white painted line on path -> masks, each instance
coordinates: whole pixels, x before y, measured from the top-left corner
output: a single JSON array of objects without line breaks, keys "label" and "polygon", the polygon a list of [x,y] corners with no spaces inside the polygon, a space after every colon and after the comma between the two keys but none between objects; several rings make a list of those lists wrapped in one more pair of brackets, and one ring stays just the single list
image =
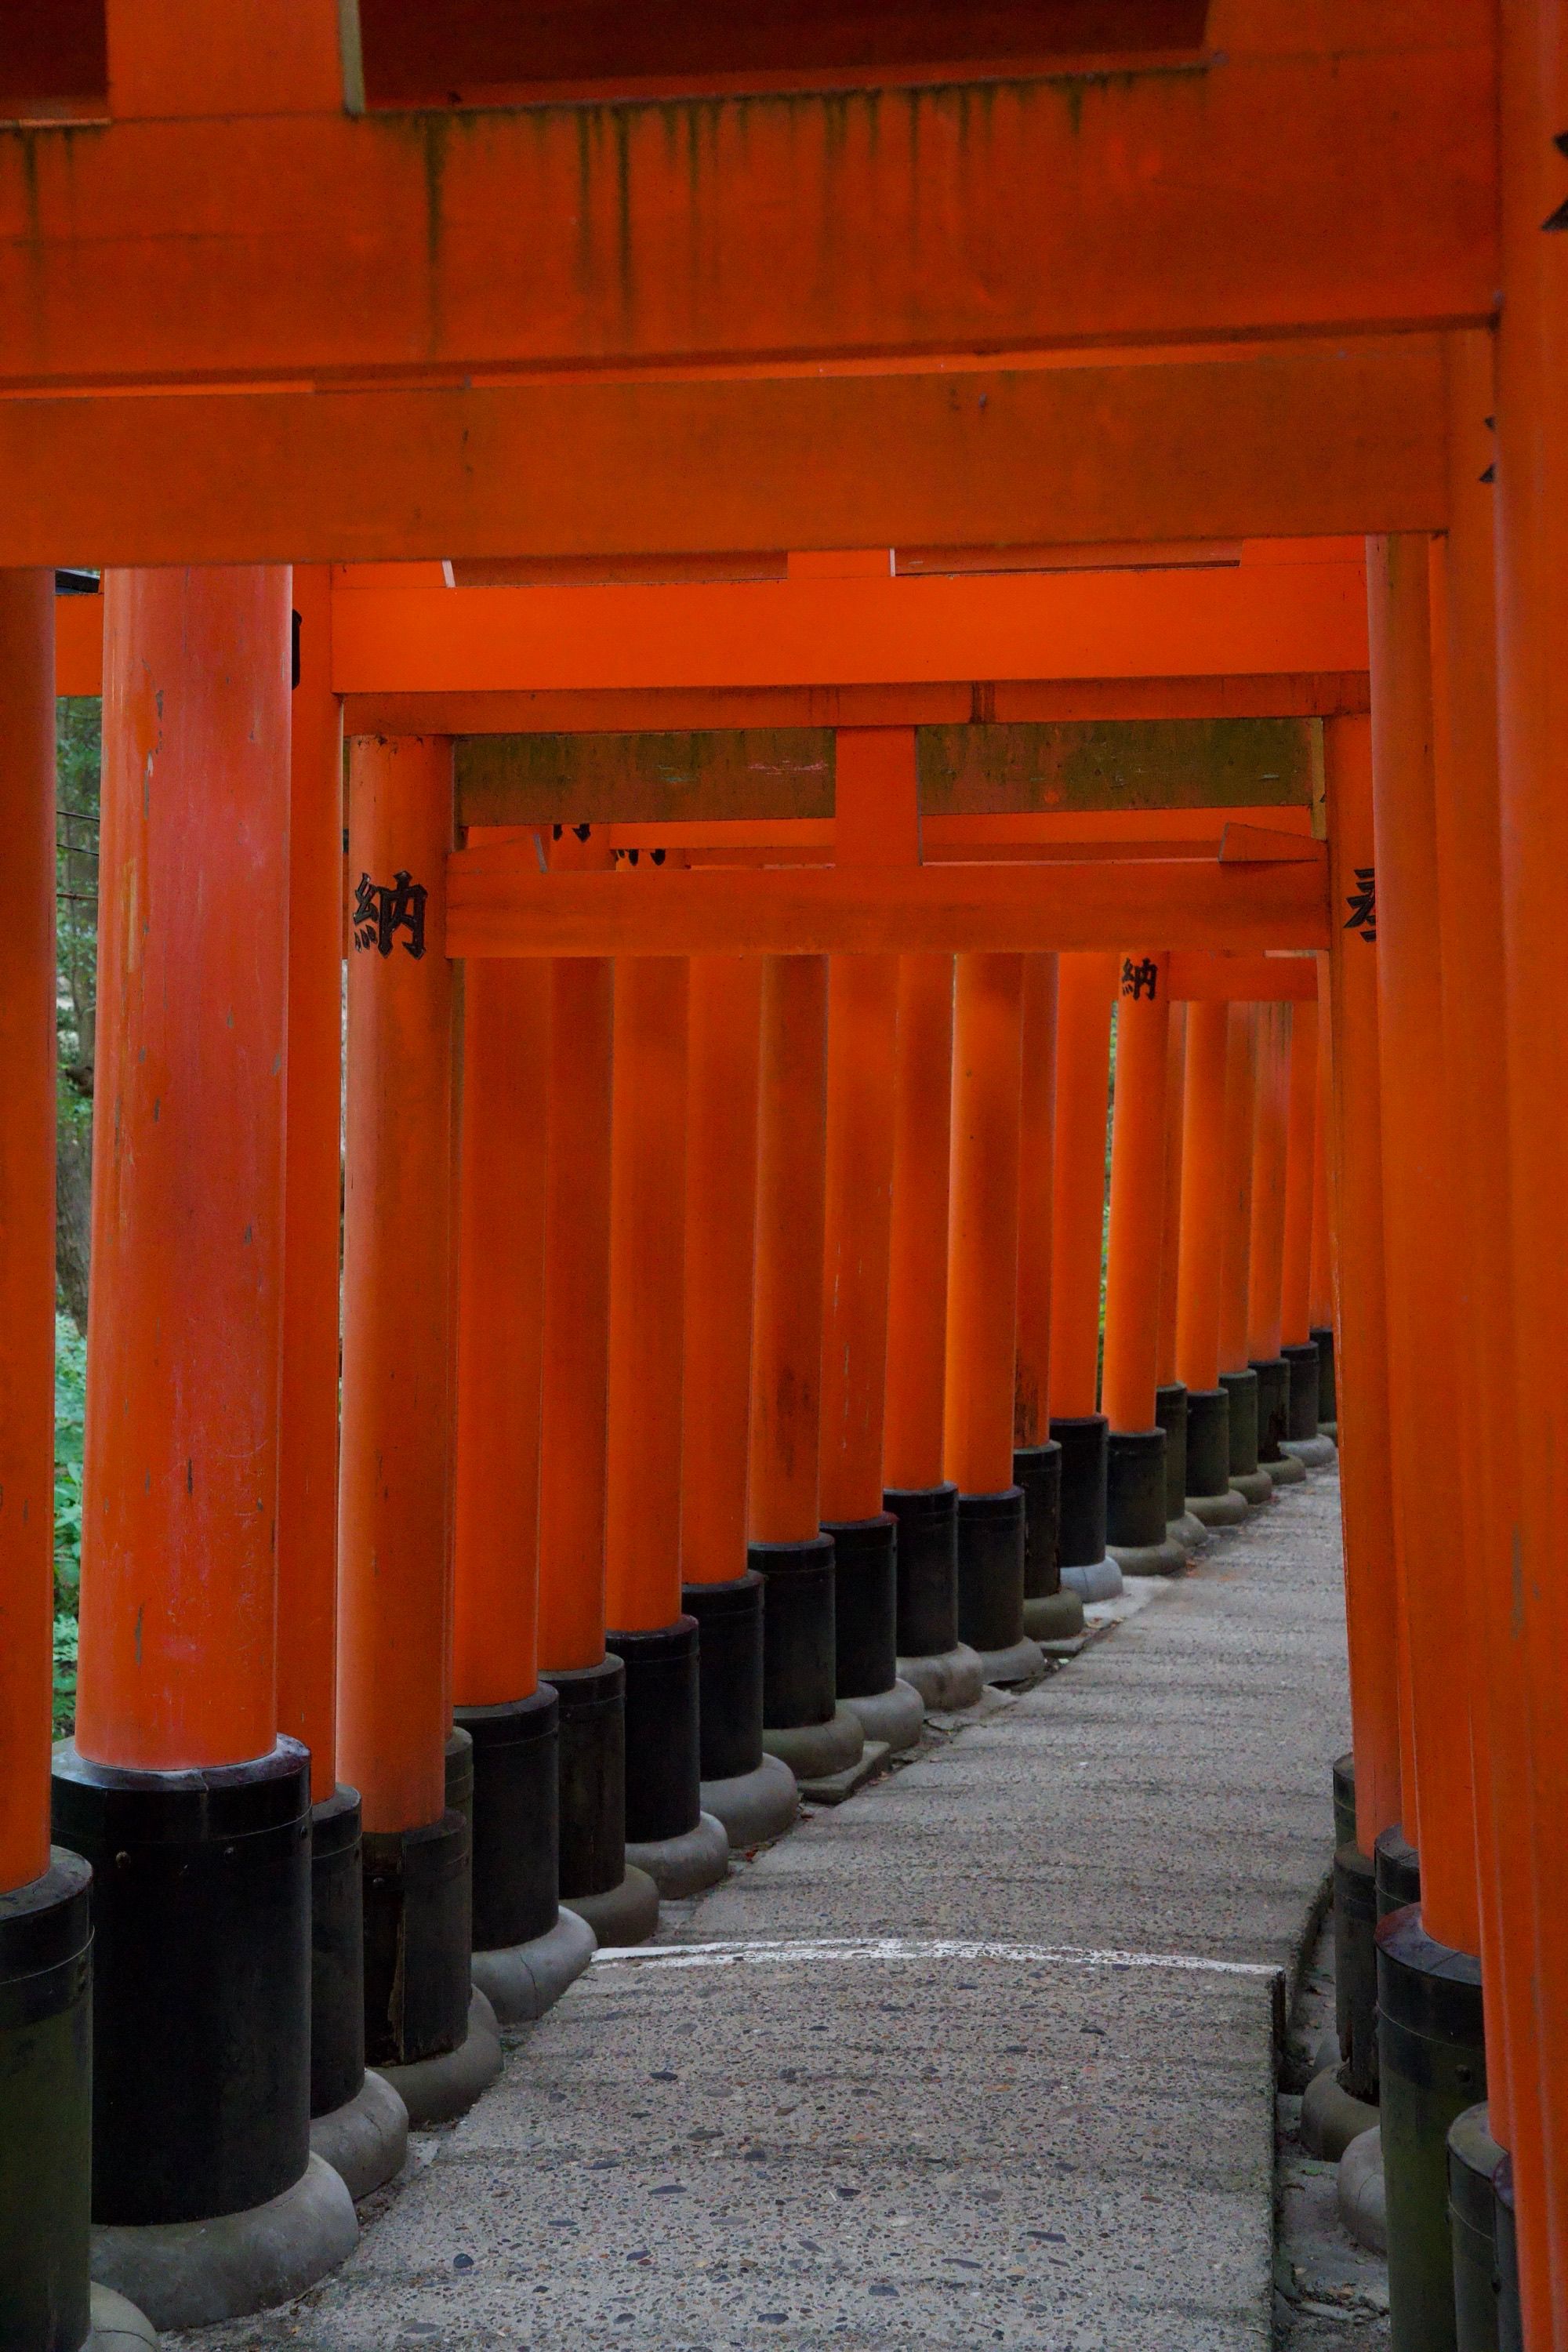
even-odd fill
[{"label": "white painted line on path", "polygon": [[1017,1963],[1117,1970],[1145,1969],[1279,1980],[1283,1972],[1274,1964],[1235,1961],[1200,1956],[1019,1944],[986,1939],[884,1937],[729,1940],[683,1946],[605,1948],[595,1953],[593,1965],[670,1969],[799,1964],[952,1961]]}]

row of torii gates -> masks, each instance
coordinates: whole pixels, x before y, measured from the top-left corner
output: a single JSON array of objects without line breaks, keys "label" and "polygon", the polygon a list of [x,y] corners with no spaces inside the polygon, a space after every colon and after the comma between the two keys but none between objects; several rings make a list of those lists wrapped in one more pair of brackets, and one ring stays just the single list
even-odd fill
[{"label": "row of torii gates", "polygon": [[[994,11],[979,58],[958,7],[645,25],[611,5],[584,28],[353,0],[77,0],[28,11],[0,88],[0,2336],[27,2352],[80,2352],[92,2270],[169,2324],[199,2324],[291,2293],[353,2245],[352,2196],[395,2166],[406,2120],[457,2113],[500,2065],[492,2013],[518,2021],[747,1843],[991,1675],[1022,1679],[1128,1563],[1177,1570],[1193,1516],[1222,1524],[1325,1450],[1312,1387],[1327,1364],[1341,1440],[1354,1748],[1335,1870],[1347,2088],[1382,2102],[1395,2343],[1568,2347],[1568,1914],[1560,1899],[1568,1229],[1561,1196],[1568,1041],[1554,1013],[1563,897],[1568,43],[1557,2],[1171,0]],[[79,1697],[74,1738],[50,1755],[54,1030],[54,693],[104,692],[100,966]],[[1484,2094],[1452,2193],[1495,2234],[1500,2294],[1455,2307],[1443,2133]],[[1116,1093],[1101,1366],[1103,1156],[1113,1000]],[[102,598],[55,598],[60,563],[102,568]]]}]

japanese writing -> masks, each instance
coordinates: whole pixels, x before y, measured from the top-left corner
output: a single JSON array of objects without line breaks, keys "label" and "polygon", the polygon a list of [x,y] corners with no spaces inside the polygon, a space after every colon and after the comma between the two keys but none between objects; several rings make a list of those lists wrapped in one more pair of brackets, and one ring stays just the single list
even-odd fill
[{"label": "japanese writing", "polygon": [[1371,945],[1376,940],[1375,888],[1374,867],[1354,868],[1354,877],[1359,888],[1347,895],[1348,917],[1343,929],[1359,931],[1364,941]]},{"label": "japanese writing", "polygon": [[356,952],[374,948],[384,958],[391,955],[398,931],[406,931],[404,950],[416,961],[425,955],[426,886],[414,883],[408,872],[399,869],[391,885],[376,884],[363,872],[358,882],[352,918]]},{"label": "japanese writing", "polygon": [[1135,1001],[1146,996],[1152,1003],[1157,997],[1158,969],[1152,958],[1145,957],[1141,962],[1134,964],[1131,958],[1124,959],[1121,977],[1121,995]]}]

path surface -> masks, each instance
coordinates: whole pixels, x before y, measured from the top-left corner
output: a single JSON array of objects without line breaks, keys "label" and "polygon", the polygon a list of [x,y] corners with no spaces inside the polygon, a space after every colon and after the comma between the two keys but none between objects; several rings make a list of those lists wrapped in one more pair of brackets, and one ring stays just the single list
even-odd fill
[{"label": "path surface", "polygon": [[1330,1760],[1347,1742],[1336,1486],[1330,1476],[1297,1488],[1037,1690],[987,1715],[836,1811],[819,1814],[669,1924],[652,1957],[601,1961],[515,2052],[504,2076],[371,2229],[349,2268],[294,2309],[202,2341],[338,2352],[431,2345],[439,2352],[554,2352],[617,2345],[679,2352],[1006,2346],[1067,2352],[1264,2352],[1271,2337],[1275,2002],[1301,1963],[1331,1851]]}]

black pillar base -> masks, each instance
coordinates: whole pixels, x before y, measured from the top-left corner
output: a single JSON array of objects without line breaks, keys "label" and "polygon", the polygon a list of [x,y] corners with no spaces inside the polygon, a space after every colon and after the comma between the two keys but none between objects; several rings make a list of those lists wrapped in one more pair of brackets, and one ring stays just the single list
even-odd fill
[{"label": "black pillar base", "polygon": [[543,1683],[529,1696],[514,1702],[458,1709],[456,1726],[468,1737],[471,1760],[471,1898],[474,1951],[503,1950],[531,1941],[553,1928],[558,1913],[559,1703],[554,1687]]},{"label": "black pillar base", "polygon": [[1249,1369],[1258,1376],[1258,1462],[1265,1467],[1282,1461],[1281,1442],[1289,1434],[1289,1366],[1283,1356],[1267,1360],[1251,1360]]},{"label": "black pillar base", "polygon": [[984,1655],[1010,1649],[1023,1638],[1026,1520],[1024,1490],[1016,1485],[992,1494],[959,1495],[957,1509],[958,1555],[958,1639]]},{"label": "black pillar base", "polygon": [[897,1521],[896,1652],[905,1658],[944,1655],[958,1643],[957,1560],[957,1488],[950,1482],[929,1488],[886,1491],[883,1505]]},{"label": "black pillar base", "polygon": [[1165,1436],[1165,1516],[1168,1523],[1182,1520],[1186,1510],[1187,1469],[1188,1392],[1184,1383],[1160,1385],[1155,1393],[1155,1419]]},{"label": "black pillar base", "polygon": [[1458,2115],[1485,2097],[1486,2079],[1479,1963],[1474,1957],[1438,1944],[1425,1932],[1417,1905],[1384,1916],[1376,1927],[1381,2136],[1384,2173],[1392,2352],[1456,2352],[1453,2258],[1448,2221],[1447,2136]]},{"label": "black pillar base", "polygon": [[699,1624],[699,1713],[700,1780],[706,1781],[734,1779],[756,1769],[763,1759],[763,1578],[751,1570],[741,1578],[714,1584],[687,1584],[682,1591],[683,1608]]},{"label": "black pillar base", "polygon": [[470,1733],[459,1723],[455,1722],[445,1744],[445,1797],[447,1809],[461,1812],[469,1828],[471,1841],[474,1802],[474,1774],[473,1744]]},{"label": "black pillar base", "polygon": [[453,2053],[464,2042],[468,2032],[471,1935],[469,1824],[463,1811],[449,1807],[437,1821],[404,1832],[363,1832],[362,1840],[365,1942],[365,2056],[372,2067],[401,2066]]},{"label": "black pillar base", "polygon": [[1379,2099],[1376,2030],[1376,1906],[1373,1864],[1352,1840],[1336,1849],[1333,1868],[1333,1933],[1336,2028],[1342,2056],[1342,2083],[1352,2096],[1371,2105]]},{"label": "black pillar base", "polygon": [[1373,1857],[1376,1891],[1377,1916],[1380,1920],[1395,1911],[1420,1902],[1420,1873],[1418,1853],[1403,1833],[1402,1824],[1393,1824],[1379,1834]]},{"label": "black pillar base", "polygon": [[1107,1540],[1109,1547],[1142,1549],[1159,1548],[1166,1541],[1166,1442],[1163,1428],[1145,1431],[1110,1431],[1107,1442]]},{"label": "black pillar base", "polygon": [[605,1894],[619,1885],[626,1873],[625,1667],[619,1657],[608,1655],[596,1665],[576,1669],[541,1669],[557,1695],[559,1708],[559,1894],[563,1902]]},{"label": "black pillar base", "polygon": [[1346,1751],[1334,1760],[1332,1768],[1332,1801],[1336,1847],[1357,1843],[1354,1751]]},{"label": "black pillar base", "polygon": [[1109,1423],[1103,1414],[1051,1417],[1050,1436],[1062,1447],[1058,1560],[1062,1569],[1094,1567],[1106,1559],[1107,1515],[1107,1473]]},{"label": "black pillar base", "polygon": [[837,1696],[845,1700],[889,1693],[897,1680],[898,1520],[886,1510],[872,1518],[824,1525],[834,1544],[835,1621]]},{"label": "black pillar base", "polygon": [[1493,2179],[1497,2295],[1496,2312],[1498,2352],[1525,2352],[1518,2258],[1517,2221],[1511,2155],[1503,2155]]},{"label": "black pillar base", "polygon": [[1230,1461],[1229,1394],[1224,1387],[1212,1391],[1187,1391],[1186,1463],[1187,1495],[1199,1498],[1222,1496],[1229,1493]]},{"label": "black pillar base", "polygon": [[625,1666],[626,1843],[637,1846],[681,1836],[697,1826],[700,1812],[699,1636],[697,1619],[683,1614],[670,1625],[646,1631],[606,1633],[606,1646]]},{"label": "black pillar base", "polygon": [[363,1870],[360,1799],[357,1790],[340,1783],[332,1795],[311,1809],[310,2116],[315,2118],[333,2112],[356,2097],[364,2081],[364,1984]]},{"label": "black pillar base", "polygon": [[829,1722],[837,1709],[835,1553],[832,1537],[822,1534],[795,1542],[750,1544],[748,1564],[763,1578],[763,1719],[766,1729],[784,1729]]},{"label": "black pillar base", "polygon": [[1025,1601],[1047,1599],[1060,1592],[1059,1531],[1063,1450],[1057,1441],[1047,1441],[1045,1444],[1014,1450],[1013,1477],[1025,1497]]},{"label": "black pillar base", "polygon": [[1505,2151],[1490,2135],[1489,2108],[1484,2101],[1464,2110],[1449,2127],[1447,2150],[1448,2216],[1450,2229],[1457,2352],[1497,2352],[1496,2233],[1494,2177]]},{"label": "black pillar base", "polygon": [[1281,1356],[1289,1370],[1288,1408],[1286,1436],[1293,1444],[1315,1439],[1319,1433],[1321,1352],[1315,1341],[1284,1346]]},{"label": "black pillar base", "polygon": [[1258,1470],[1258,1379],[1257,1371],[1250,1367],[1244,1370],[1220,1372],[1220,1383],[1229,1398],[1229,1474],[1232,1478],[1255,1478]]},{"label": "black pillar base", "polygon": [[1319,1349],[1319,1401],[1320,1426],[1337,1423],[1336,1363],[1334,1333],[1331,1327],[1312,1327],[1310,1336]]},{"label": "black pillar base", "polygon": [[56,1748],[53,1791],[56,1838],[93,1866],[93,2221],[110,2226],[197,2221],[257,2207],[295,2186],[310,2162],[310,1817],[308,1752],[297,1742],[281,1738],[268,1756],[235,1766],[165,1772],[118,1769],[84,1759],[68,1740]]},{"label": "black pillar base", "polygon": [[26,2352],[79,2352],[89,2327],[89,2241],[91,2181],[91,1872],[78,1853],[56,1848],[46,1874],[0,1896],[0,2344]]}]

